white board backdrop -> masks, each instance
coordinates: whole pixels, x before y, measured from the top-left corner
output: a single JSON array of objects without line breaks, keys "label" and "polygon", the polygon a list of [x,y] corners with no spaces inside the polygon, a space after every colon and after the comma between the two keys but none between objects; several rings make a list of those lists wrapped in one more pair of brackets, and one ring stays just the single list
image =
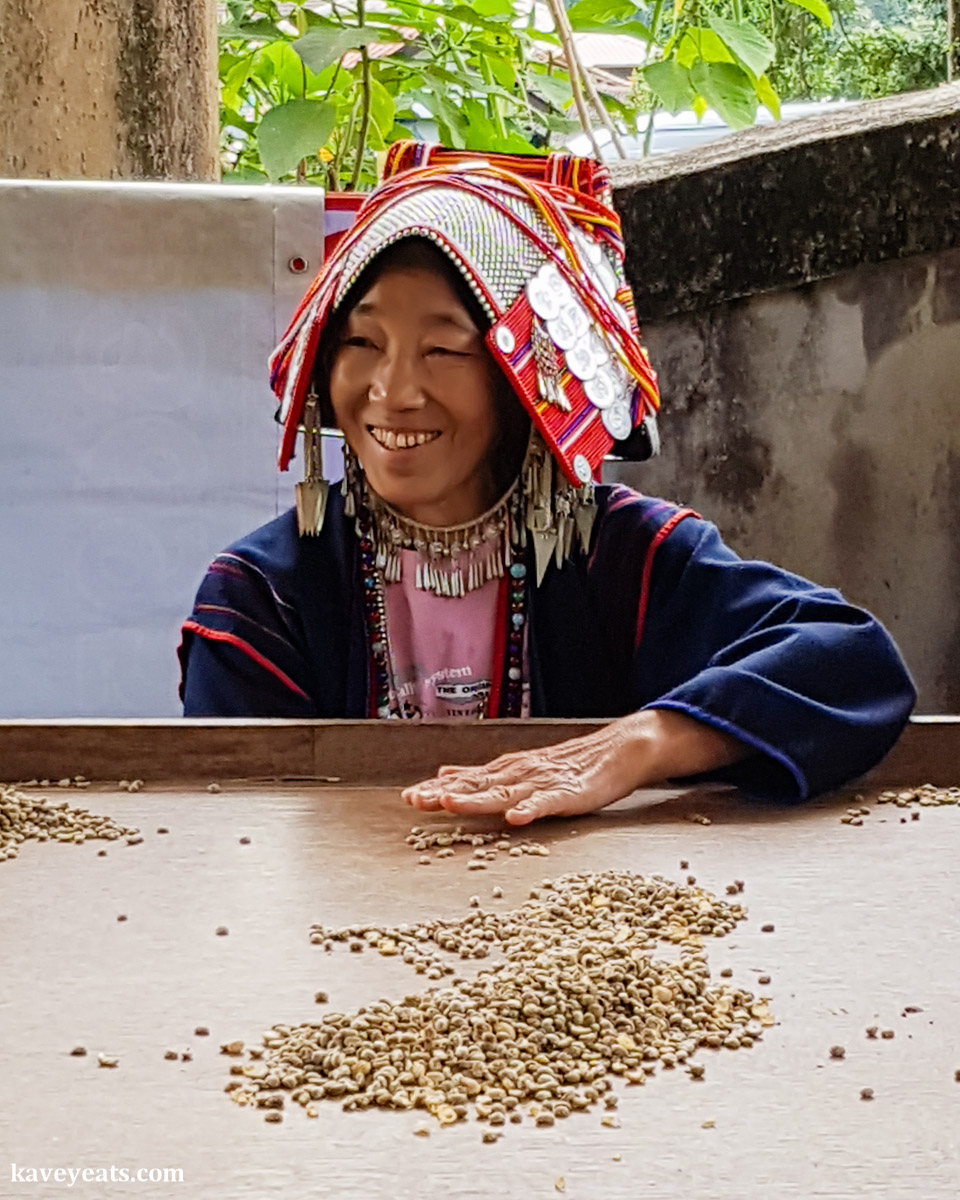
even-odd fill
[{"label": "white board backdrop", "polygon": [[[323,256],[323,194],[319,190],[217,186],[0,181],[0,717],[176,716],[178,632],[209,559],[226,544],[290,506],[298,463],[283,477],[276,470],[277,433],[265,362]],[[297,256],[309,263],[305,273],[290,268]]]}]

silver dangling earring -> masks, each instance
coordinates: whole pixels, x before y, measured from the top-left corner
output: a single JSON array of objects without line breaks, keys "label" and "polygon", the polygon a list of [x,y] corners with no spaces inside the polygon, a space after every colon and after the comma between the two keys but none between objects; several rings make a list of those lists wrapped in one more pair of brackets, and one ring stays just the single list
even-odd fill
[{"label": "silver dangling earring", "polygon": [[319,402],[315,391],[312,386],[303,411],[303,438],[305,473],[305,479],[296,485],[296,504],[299,532],[301,536],[315,536],[320,534],[324,522],[329,486],[323,476],[322,447],[319,424]]}]

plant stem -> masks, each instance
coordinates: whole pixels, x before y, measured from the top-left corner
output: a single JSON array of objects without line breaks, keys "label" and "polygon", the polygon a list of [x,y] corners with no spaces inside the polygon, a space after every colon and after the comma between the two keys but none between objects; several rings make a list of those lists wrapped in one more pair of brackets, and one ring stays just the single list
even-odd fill
[{"label": "plant stem", "polygon": [[[371,113],[371,84],[370,61],[368,49],[365,43],[361,48],[362,74],[362,116],[350,189],[356,190],[360,181]],[[365,0],[357,0],[357,13],[359,26],[363,27],[365,16]]]},{"label": "plant stem", "polygon": [[602,160],[602,154],[593,129],[580,84],[579,63],[573,44],[572,33],[566,18],[566,13],[561,0],[546,0],[563,47],[574,101],[582,129],[589,139],[595,156],[598,160]]},{"label": "plant stem", "polygon": [[648,122],[644,138],[643,147],[643,156],[645,157],[649,155],[651,151],[652,139],[654,131],[654,120],[659,107],[655,101],[652,107],[648,114]]},{"label": "plant stem", "polygon": [[651,37],[651,41],[648,42],[644,58],[644,65],[648,65],[652,53],[657,41],[664,3],[664,0],[656,0],[654,7],[650,25]]},{"label": "plant stem", "polygon": [[336,190],[340,190],[340,174],[347,147],[352,143],[359,100],[357,96],[352,106],[346,131],[338,140],[337,150],[335,155],[333,164],[336,181]]}]

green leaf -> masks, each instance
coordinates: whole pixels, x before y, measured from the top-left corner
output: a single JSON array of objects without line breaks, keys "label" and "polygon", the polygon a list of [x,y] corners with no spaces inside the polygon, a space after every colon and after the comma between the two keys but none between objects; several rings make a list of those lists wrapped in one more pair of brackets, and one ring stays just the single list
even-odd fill
[{"label": "green leaf", "polygon": [[817,18],[825,27],[829,28],[833,25],[832,15],[826,3],[822,0],[789,0],[789,2],[809,12]]},{"label": "green leaf", "polygon": [[254,40],[268,42],[278,39],[280,35],[274,23],[268,19],[254,22],[242,24],[231,22],[225,22],[218,25],[218,38],[221,42]]},{"label": "green leaf", "polygon": [[335,106],[329,103],[315,100],[296,100],[270,109],[261,120],[257,136],[260,154],[265,170],[273,181],[294,170],[303,158],[316,154],[323,147],[333,130],[336,114]]},{"label": "green leaf", "polygon": [[468,5],[458,4],[444,10],[445,18],[454,20],[465,26],[487,30],[501,35],[512,33],[509,21],[499,20],[482,16],[478,11]]},{"label": "green leaf", "polygon": [[[304,90],[304,64],[294,51],[288,42],[278,41],[264,48],[260,53],[261,61],[270,61],[274,66],[273,77],[280,86],[285,89],[289,98],[302,97]],[[307,86],[309,89],[310,81],[308,70]]]},{"label": "green leaf", "polygon": [[779,120],[781,115],[779,97],[766,75],[762,75],[756,80],[755,89],[759,102],[768,110],[775,119]]},{"label": "green leaf", "polygon": [[383,137],[393,126],[395,114],[395,106],[394,99],[389,92],[376,77],[371,77],[371,117]]},{"label": "green leaf", "polygon": [[536,74],[528,79],[528,86],[556,109],[563,111],[572,103],[572,91],[569,79],[565,74],[555,75]]},{"label": "green leaf", "polygon": [[465,149],[465,127],[460,109],[446,97],[443,91],[417,90],[406,94],[409,103],[417,102],[423,105],[442,127],[442,140],[448,140],[453,149]]},{"label": "green leaf", "polygon": [[746,128],[754,124],[758,103],[755,88],[748,75],[739,65],[729,63],[698,62],[691,69],[691,78],[698,92],[732,129]]},{"label": "green leaf", "polygon": [[506,58],[496,55],[485,53],[484,56],[494,79],[502,88],[509,90],[517,84],[517,73],[514,64]]},{"label": "green leaf", "polygon": [[775,57],[776,48],[772,42],[758,29],[747,21],[734,21],[718,17],[711,17],[708,23],[739,62],[756,76],[762,75]]},{"label": "green leaf", "polygon": [[608,26],[629,20],[636,16],[637,9],[631,0],[581,0],[568,9],[567,14],[571,27],[577,31],[583,31],[586,26]]},{"label": "green leaf", "polygon": [[338,61],[349,51],[382,39],[382,33],[363,27],[352,27],[337,30],[318,28],[312,30],[292,43],[293,48],[310,69],[318,73],[328,66]]},{"label": "green leaf", "polygon": [[489,17],[502,15],[514,18],[514,9],[512,0],[477,0],[470,7],[483,16]]},{"label": "green leaf", "polygon": [[227,106],[221,106],[221,127],[229,127],[234,129],[241,130],[246,133],[252,133],[255,127],[253,122],[247,119],[235,109]]},{"label": "green leaf", "polygon": [[734,58],[720,37],[712,30],[692,26],[684,35],[677,50],[676,58],[680,65],[689,68],[700,59],[706,62],[733,63]]},{"label": "green leaf", "polygon": [[689,71],[674,60],[665,60],[642,69],[641,74],[660,101],[666,111],[675,114],[692,106],[696,90],[691,80]]},{"label": "green leaf", "polygon": [[223,88],[230,93],[238,93],[246,84],[251,74],[255,64],[255,54],[249,54],[240,59],[227,73],[222,80]]}]

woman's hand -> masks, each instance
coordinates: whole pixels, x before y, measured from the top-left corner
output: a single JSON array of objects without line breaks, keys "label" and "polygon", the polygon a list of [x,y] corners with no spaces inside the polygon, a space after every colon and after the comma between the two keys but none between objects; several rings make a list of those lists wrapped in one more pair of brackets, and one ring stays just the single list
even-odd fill
[{"label": "woman's hand", "polygon": [[483,766],[442,766],[436,777],[403,790],[402,799],[422,811],[444,810],[464,816],[503,813],[508,824],[520,826],[544,816],[572,816],[593,812],[627,796],[637,788],[727,765],[747,756],[749,748],[738,739],[683,714],[669,710],[650,709],[624,717],[591,734],[548,747],[506,754]]}]

